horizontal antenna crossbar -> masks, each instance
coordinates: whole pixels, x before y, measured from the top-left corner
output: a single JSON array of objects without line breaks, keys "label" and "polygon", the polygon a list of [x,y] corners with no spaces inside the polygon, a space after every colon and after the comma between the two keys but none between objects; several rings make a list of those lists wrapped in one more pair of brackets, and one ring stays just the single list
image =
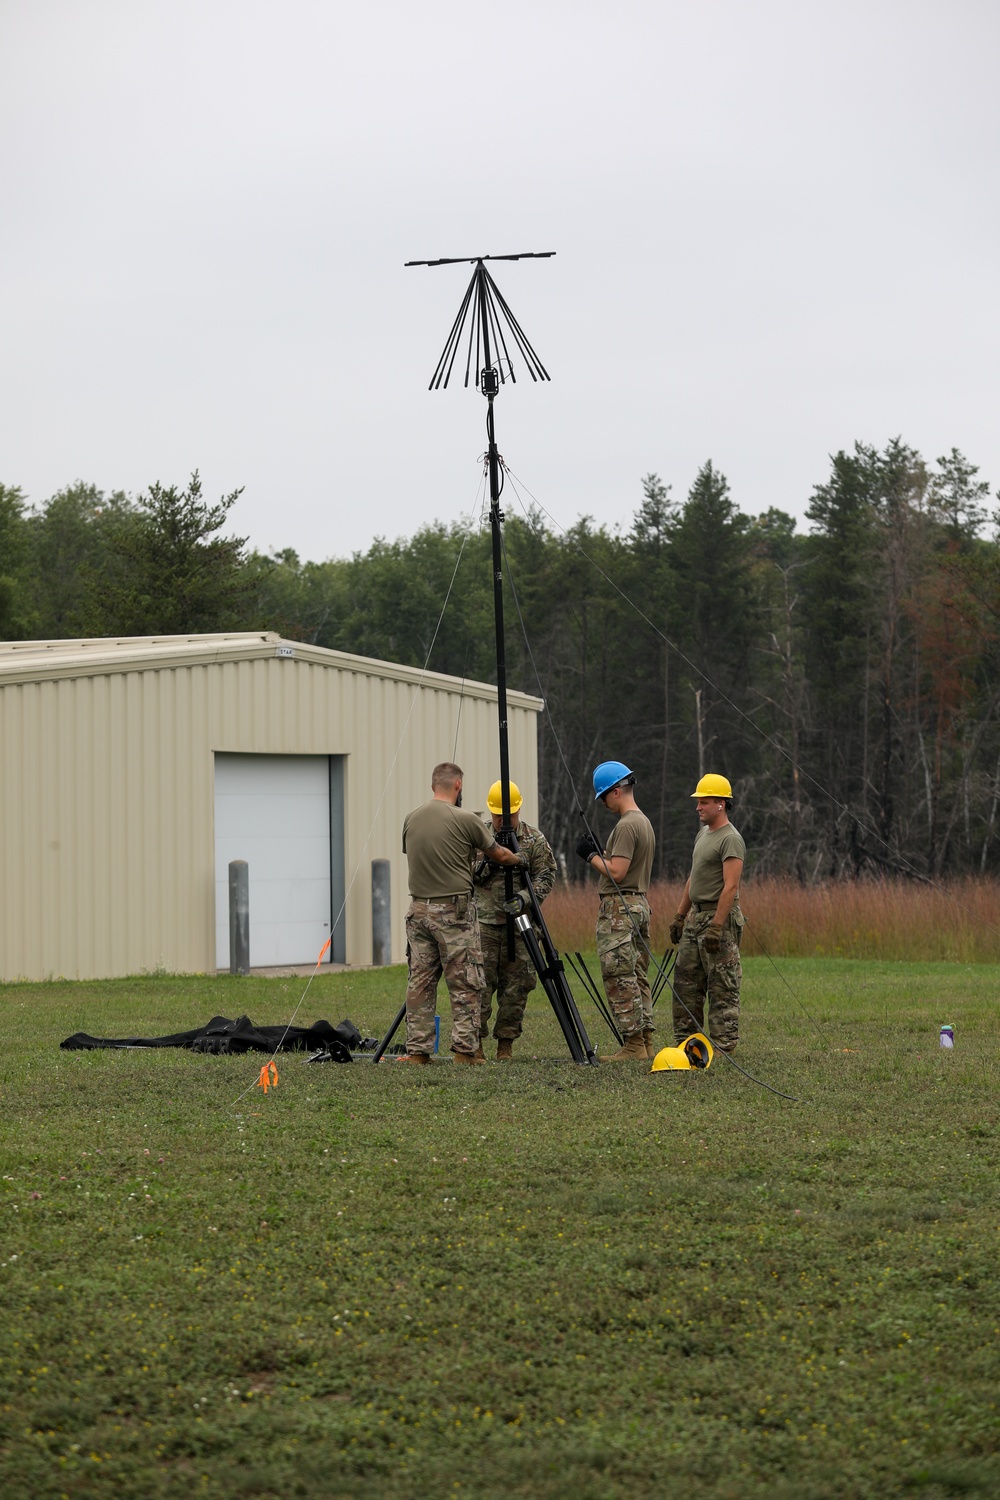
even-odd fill
[{"label": "horizontal antenna crossbar", "polygon": [[557,252],[521,252],[516,254],[496,255],[486,255],[471,257],[442,258],[434,260],[418,260],[404,263],[404,267],[428,266],[432,267],[436,266],[463,263],[478,263],[483,261],[494,260],[514,261],[525,258],[552,258]]}]

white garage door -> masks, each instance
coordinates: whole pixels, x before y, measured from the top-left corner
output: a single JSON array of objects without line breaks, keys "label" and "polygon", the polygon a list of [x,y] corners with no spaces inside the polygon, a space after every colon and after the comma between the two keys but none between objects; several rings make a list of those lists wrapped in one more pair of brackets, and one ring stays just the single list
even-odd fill
[{"label": "white garage door", "polygon": [[217,753],[215,757],[215,862],[217,968],[229,969],[229,861],[246,859],[249,867],[250,967],[314,963],[330,935],[331,899],[330,757],[323,756],[287,756]]}]

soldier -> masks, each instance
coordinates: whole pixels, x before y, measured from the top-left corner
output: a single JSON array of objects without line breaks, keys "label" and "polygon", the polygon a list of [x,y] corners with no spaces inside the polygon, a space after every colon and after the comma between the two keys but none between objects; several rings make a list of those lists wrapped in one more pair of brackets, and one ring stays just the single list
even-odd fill
[{"label": "soldier", "polygon": [[678,948],[673,978],[673,1017],[676,1044],[681,1045],[692,1032],[704,1032],[705,1004],[707,998],[709,1037],[715,1049],[732,1053],[737,1047],[741,977],[740,942],[744,920],[739,906],[739,886],[745,858],[745,842],[728,818],[733,805],[730,781],[718,774],[703,775],[693,794],[701,827],[695,840],[690,874],[670,929],[670,939]]},{"label": "soldier", "polygon": [[497,843],[491,831],[472,813],[461,811],[463,770],[453,763],[440,763],[432,772],[432,800],[409,814],[403,824],[403,852],[407,855],[411,901],[406,917],[407,952],[409,971],[406,998],[407,1062],[427,1065],[433,1049],[437,985],[443,973],[451,999],[452,1015],[451,1049],[457,1063],[475,1063],[484,980],[479,924],[472,895],[472,861],[477,851],[495,864],[521,868],[528,860]]},{"label": "soldier", "polygon": [[589,834],[579,841],[576,853],[600,873],[599,888],[600,903],[597,927],[597,947],[605,990],[623,1040],[622,1048],[602,1061],[643,1060],[654,1056],[652,998],[648,981],[650,910],[647,897],[656,839],[650,822],[637,806],[634,795],[635,775],[623,763],[611,761],[600,764],[593,773],[594,794],[618,819],[603,853]]},{"label": "soldier", "polygon": [[[497,994],[497,1016],[493,1034],[497,1042],[496,1061],[512,1060],[512,1043],[522,1034],[522,1022],[528,996],[538,983],[535,968],[520,936],[515,937],[515,957],[508,958],[507,917],[502,907],[505,899],[505,880],[502,868],[483,860],[477,866],[474,878],[485,972],[485,987],[480,1015],[480,1040],[477,1058],[483,1058],[482,1041],[488,1036],[493,993]],[[539,904],[551,891],[557,870],[554,855],[543,834],[520,818],[519,812],[523,799],[517,786],[512,781],[509,785],[510,822],[522,854],[527,858],[527,872]],[[499,836],[503,824],[501,781],[494,782],[486,798],[494,831]],[[524,883],[515,877],[515,891]]]}]

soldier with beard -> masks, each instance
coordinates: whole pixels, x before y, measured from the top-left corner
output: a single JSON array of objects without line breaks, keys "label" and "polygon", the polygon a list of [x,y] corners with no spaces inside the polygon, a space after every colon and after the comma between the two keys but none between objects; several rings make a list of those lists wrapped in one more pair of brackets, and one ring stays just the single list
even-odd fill
[{"label": "soldier with beard", "polygon": [[407,1062],[427,1065],[433,1052],[437,986],[442,974],[449,990],[452,1010],[451,1050],[457,1063],[471,1064],[478,1061],[480,1013],[485,983],[478,917],[472,894],[472,862],[477,853],[496,864],[519,868],[526,866],[526,858],[502,846],[474,813],[461,811],[463,772],[455,763],[439,763],[432,774],[432,799],[406,816],[403,827],[402,846],[407,858],[411,901],[406,916],[407,954],[409,972],[406,997]]}]

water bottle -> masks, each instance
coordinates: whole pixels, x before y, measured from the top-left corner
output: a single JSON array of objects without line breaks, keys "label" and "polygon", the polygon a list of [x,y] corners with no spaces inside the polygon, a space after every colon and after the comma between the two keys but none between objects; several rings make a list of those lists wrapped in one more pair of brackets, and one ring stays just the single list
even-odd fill
[{"label": "water bottle", "polygon": [[954,1027],[951,1025],[943,1025],[940,1029],[940,1047],[946,1049],[953,1049],[954,1045]]}]

